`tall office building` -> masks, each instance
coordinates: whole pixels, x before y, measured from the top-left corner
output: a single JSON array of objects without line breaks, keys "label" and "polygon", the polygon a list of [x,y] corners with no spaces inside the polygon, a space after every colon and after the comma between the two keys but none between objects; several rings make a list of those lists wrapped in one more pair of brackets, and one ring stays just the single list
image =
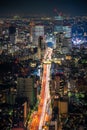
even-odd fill
[{"label": "tall office building", "polygon": [[18,85],[17,86],[17,91],[18,97],[27,97],[29,104],[29,105],[33,105],[34,103],[34,96],[35,98],[34,93],[34,78],[18,78],[17,81]]},{"label": "tall office building", "polygon": [[37,46],[38,46],[38,40],[40,36],[43,37],[44,37],[44,26],[42,25],[35,25],[32,31],[33,44]]},{"label": "tall office building", "polygon": [[15,44],[15,39],[16,27],[14,25],[10,25],[12,26],[9,26],[9,32],[10,42],[11,44]]},{"label": "tall office building", "polygon": [[65,26],[63,26],[64,37],[67,38],[71,38],[71,26],[69,25]]}]

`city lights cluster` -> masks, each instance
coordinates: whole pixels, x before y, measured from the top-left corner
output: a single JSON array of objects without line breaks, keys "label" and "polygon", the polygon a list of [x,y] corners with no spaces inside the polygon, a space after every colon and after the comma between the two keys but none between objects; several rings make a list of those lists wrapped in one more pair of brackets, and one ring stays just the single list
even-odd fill
[{"label": "city lights cluster", "polygon": [[82,37],[78,38],[80,37],[74,37],[72,38],[72,42],[75,46],[76,45],[87,43],[87,38]]}]

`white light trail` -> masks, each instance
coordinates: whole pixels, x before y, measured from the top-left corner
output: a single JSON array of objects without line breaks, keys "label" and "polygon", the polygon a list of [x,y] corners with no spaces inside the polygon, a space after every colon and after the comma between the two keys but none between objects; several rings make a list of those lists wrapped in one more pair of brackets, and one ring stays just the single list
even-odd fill
[{"label": "white light trail", "polygon": [[[47,63],[46,68],[47,66],[46,76],[44,80],[46,81],[45,84],[45,89],[44,98],[44,102],[42,110],[42,114],[41,114],[39,126],[39,130],[42,130],[42,128],[45,124],[45,114],[47,110],[45,109],[48,109],[47,104],[47,102],[50,98],[50,93],[49,86],[50,72],[51,64],[48,65]],[[50,55],[49,53],[49,59],[51,59],[51,56],[52,50],[48,51],[46,51],[47,53],[45,55],[45,59],[49,51]],[[43,87],[43,86],[42,85],[42,87]],[[50,101],[50,103],[51,103],[51,102]]]},{"label": "white light trail", "polygon": [[49,86],[49,81],[50,69],[51,65],[47,65],[47,69],[46,78],[45,91],[44,101],[43,108],[40,120],[39,129],[40,130],[42,130],[42,126],[45,125],[44,119],[46,110],[47,108],[47,102],[50,97]]}]

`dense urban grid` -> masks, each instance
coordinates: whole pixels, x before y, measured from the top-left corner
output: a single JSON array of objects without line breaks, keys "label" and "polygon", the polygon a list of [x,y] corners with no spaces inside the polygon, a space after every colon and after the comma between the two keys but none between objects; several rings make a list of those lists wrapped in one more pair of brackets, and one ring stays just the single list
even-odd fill
[{"label": "dense urban grid", "polygon": [[52,17],[34,17],[22,18],[18,16],[14,16],[13,18],[4,18],[0,19],[0,126],[1,130],[87,130],[87,16],[81,17],[67,17],[60,15]]}]

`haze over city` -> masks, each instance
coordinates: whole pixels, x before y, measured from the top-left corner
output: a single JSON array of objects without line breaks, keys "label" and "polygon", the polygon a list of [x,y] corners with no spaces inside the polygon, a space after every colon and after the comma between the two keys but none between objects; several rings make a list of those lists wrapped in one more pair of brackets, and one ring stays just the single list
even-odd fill
[{"label": "haze over city", "polygon": [[72,16],[79,16],[86,15],[87,13],[87,9],[86,7],[87,3],[86,5],[87,1],[85,0],[43,0],[45,1],[41,0],[35,0],[37,1],[31,0],[25,0],[27,1],[21,0],[14,0],[16,1],[8,0],[10,1],[6,0],[2,0],[4,1],[0,1],[0,14],[1,16],[10,15],[8,16],[13,15],[38,15],[36,14],[41,15],[47,15],[52,16],[56,15],[54,10],[57,9],[58,13],[61,12],[64,14]]}]

